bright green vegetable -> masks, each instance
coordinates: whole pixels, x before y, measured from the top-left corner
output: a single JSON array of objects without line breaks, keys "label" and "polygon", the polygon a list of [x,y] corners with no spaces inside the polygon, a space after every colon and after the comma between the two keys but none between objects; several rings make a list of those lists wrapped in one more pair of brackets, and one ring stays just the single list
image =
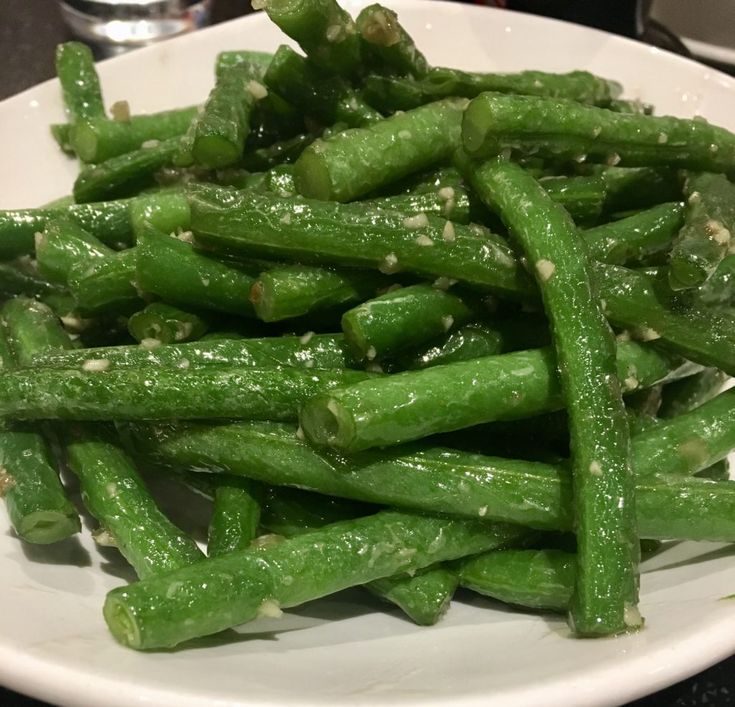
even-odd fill
[{"label": "bright green vegetable", "polygon": [[570,608],[570,625],[580,636],[613,634],[640,627],[642,621],[636,607],[638,602],[637,577],[639,549],[636,531],[628,426],[615,364],[615,340],[592,289],[584,246],[569,215],[553,201],[538,183],[520,167],[504,160],[492,160],[476,168],[469,179],[487,206],[495,209],[523,250],[537,281],[549,321],[570,429],[570,444],[578,557],[575,591]]},{"label": "bright green vegetable", "polygon": [[683,188],[688,201],[684,225],[675,241],[669,257],[669,283],[674,290],[697,287],[706,282],[729,251],[731,233],[735,228],[735,185],[731,184],[724,175],[704,173],[688,175]]},{"label": "bright green vegetable", "polygon": [[426,105],[401,114],[397,114],[366,127],[343,131],[325,140],[318,140],[305,149],[295,164],[295,178],[298,191],[304,196],[324,200],[351,201],[415,172],[426,169],[448,158],[460,146],[460,121],[466,101],[448,99]]},{"label": "bright green vegetable", "polygon": [[[514,420],[563,407],[557,372],[557,361],[551,349],[533,349],[402,373],[334,390],[308,401],[301,412],[301,424],[307,437],[316,444],[330,446],[342,451],[356,451],[376,446],[386,446],[496,420]],[[647,387],[665,379],[693,372],[678,357],[650,346],[626,342],[618,345],[617,374],[628,391]]]},{"label": "bright green vegetable", "polygon": [[[402,572],[416,570],[435,563],[503,546],[518,540],[526,531],[510,526],[442,519],[384,510],[376,515],[334,524],[266,548],[242,551],[204,561],[195,566],[114,590],[108,594],[104,612],[108,626],[117,640],[136,649],[172,646],[194,637],[213,633],[254,619],[259,615],[280,615],[280,610],[350,587]],[[201,592],[201,583],[207,583],[207,592]]]},{"label": "bright green vegetable", "polygon": [[99,164],[85,166],[76,178],[73,189],[74,198],[78,203],[91,202],[128,196],[151,184],[155,173],[162,168],[170,165],[178,151],[181,138],[177,137],[162,141],[155,145],[138,149],[109,159]]},{"label": "bright green vegetable", "polygon": [[[573,514],[571,479],[567,463],[546,463],[481,455],[448,448],[415,444],[380,453],[366,453],[350,458],[322,453],[298,439],[294,425],[242,422],[212,426],[200,424],[133,424],[125,426],[131,446],[145,463],[179,471],[193,469],[240,475],[269,484],[289,486],[367,502],[476,519],[501,520],[541,530],[572,530]],[[638,529],[642,538],[730,541],[735,537],[735,483],[720,491],[717,484],[698,479],[661,477],[653,473],[636,479]],[[695,473],[707,459],[688,457],[690,473]],[[634,448],[633,467],[645,462]]]},{"label": "bright green vegetable", "polygon": [[249,64],[241,63],[220,72],[203,108],[193,119],[185,140],[183,151],[195,164],[205,168],[215,169],[227,167],[238,162],[243,153],[244,145],[250,129],[251,111],[256,101],[267,96],[267,90],[257,79],[261,74]]},{"label": "bright green vegetable", "polygon": [[52,296],[58,296],[60,292],[60,287],[53,284],[40,276],[33,262],[26,262],[22,260],[16,260],[9,263],[0,263],[0,296],[7,298],[18,296],[45,298]]},{"label": "bright green vegetable", "polygon": [[364,57],[370,69],[383,73],[389,73],[404,76],[409,75],[420,79],[429,71],[428,62],[409,35],[399,22],[397,14],[392,10],[376,3],[362,9],[356,20],[356,27],[361,37]]},{"label": "bright green vegetable", "polygon": [[342,315],[341,325],[347,342],[356,358],[370,361],[393,355],[401,351],[418,346],[429,341],[437,336],[480,316],[481,310],[478,304],[446,291],[424,284],[419,284],[392,290],[373,299],[368,300]]},{"label": "bright green vegetable", "polygon": [[249,317],[254,317],[253,307],[248,297],[255,280],[243,271],[195,251],[185,234],[181,238],[171,237],[149,229],[144,233],[139,234],[135,255],[136,280],[140,288],[173,304],[203,308]]},{"label": "bright green vegetable", "polygon": [[379,109],[388,112],[411,109],[429,102],[452,96],[474,98],[486,91],[566,99],[583,103],[606,105],[620,89],[616,84],[583,71],[575,71],[564,74],[557,74],[538,71],[528,71],[507,74],[472,72],[466,72],[450,68],[436,67],[431,69],[417,81],[385,76],[367,76],[365,83],[365,93],[368,100]]},{"label": "bright green vegetable", "polygon": [[589,256],[594,259],[611,264],[623,264],[640,261],[663,252],[669,248],[682,223],[684,208],[682,204],[676,202],[661,204],[619,220],[588,229],[584,233],[584,240],[587,246]]},{"label": "bright green vegetable", "polygon": [[216,57],[215,72],[218,76],[223,70],[232,66],[245,63],[258,68],[263,75],[273,58],[273,54],[269,52],[250,50],[230,50],[220,52]]},{"label": "bright green vegetable", "polygon": [[126,314],[141,308],[142,302],[136,276],[136,248],[89,261],[81,260],[71,267],[68,274],[69,287],[78,305],[79,312],[84,316],[94,316],[110,314]]},{"label": "bright green vegetable", "polygon": [[70,141],[74,151],[82,161],[90,163],[100,163],[117,156],[139,149],[150,142],[150,147],[155,142],[184,135],[198,110],[195,106],[147,114],[134,115],[125,120],[111,120],[103,116],[76,121],[70,129]]},{"label": "bright green vegetable", "polygon": [[66,436],[66,456],[70,467],[80,481],[83,501],[88,510],[99,522],[102,530],[111,535],[115,545],[141,578],[162,574],[197,562],[204,558],[194,542],[173,525],[159,510],[144,483],[127,455],[110,440],[108,435],[91,427],[72,429]]},{"label": "bright green vegetable", "polygon": [[272,268],[260,274],[250,290],[250,298],[258,318],[267,322],[272,322],[302,316],[308,313],[342,305],[349,305],[375,295],[379,289],[389,284],[389,279],[377,273],[345,270],[340,271],[304,265],[284,265]]},{"label": "bright green vegetable", "polygon": [[218,366],[180,368],[134,368],[107,370],[109,363],[103,359],[90,359],[79,369],[49,369],[23,370],[3,375],[4,388],[0,393],[0,416],[22,419],[102,420],[145,419],[252,419],[295,420],[301,404],[318,393],[330,388],[363,380],[370,375],[359,371],[302,371],[295,368],[276,368],[264,369]]},{"label": "bright green vegetable", "polygon": [[[52,460],[51,452],[43,435],[38,431],[23,426],[15,425],[0,431],[0,494],[4,499],[11,525],[19,537],[28,542],[42,544],[58,542],[80,531],[80,522],[76,510],[68,499]],[[12,369],[17,362],[26,362],[35,349],[53,345],[57,342],[68,347],[71,343],[48,308],[34,300],[15,299],[6,303],[0,313],[2,325],[0,332],[0,366],[4,372]]]},{"label": "bright green vegetable", "polygon": [[131,200],[130,205],[130,220],[136,238],[152,228],[166,234],[182,234],[188,231],[190,227],[190,210],[185,194],[178,190],[167,190],[140,196]]},{"label": "bright green vegetable", "polygon": [[55,65],[61,86],[64,102],[72,122],[82,119],[94,119],[105,116],[103,100],[98,76],[94,64],[92,53],[88,46],[79,42],[66,42],[56,46]]},{"label": "bright green vegetable", "polygon": [[600,175],[590,176],[558,177],[560,176],[545,177],[540,179],[540,184],[554,200],[565,208],[578,224],[594,224],[598,222],[604,210],[606,195],[606,187],[603,179]]},{"label": "bright green vegetable", "polygon": [[350,77],[359,73],[361,66],[360,42],[354,22],[349,14],[334,0],[266,0],[262,5],[271,20],[286,34],[296,41],[314,63],[329,73]]},{"label": "bright green vegetable", "polygon": [[109,370],[120,368],[137,368],[222,366],[264,368],[286,366],[320,369],[343,368],[350,362],[342,335],[325,335],[308,333],[303,336],[289,336],[264,338],[212,340],[156,347],[152,349],[140,346],[115,346],[63,352],[48,350],[33,357],[32,365],[42,368],[69,368],[82,367],[90,360],[105,360],[109,362]]},{"label": "bright green vegetable", "polygon": [[496,550],[460,562],[459,569],[459,579],[461,586],[506,603],[537,609],[567,612],[573,594],[577,562],[574,554],[555,549],[535,550]]},{"label": "bright green vegetable", "polygon": [[128,330],[133,338],[140,342],[144,340],[156,340],[164,344],[177,343],[196,340],[205,334],[209,326],[208,322],[196,314],[190,313],[164,303],[154,302],[143,309],[133,314],[128,321]]},{"label": "bright green vegetable", "polygon": [[381,120],[382,115],[370,107],[347,81],[322,72],[309,61],[285,45],[281,45],[276,52],[264,76],[264,83],[279,95],[288,97],[289,101],[306,115],[326,126],[337,122],[343,123],[348,127],[359,127]]},{"label": "bright green vegetable", "polygon": [[261,512],[261,499],[264,491],[259,485],[246,479],[234,477],[230,478],[217,477],[215,481],[212,516],[209,525],[207,550],[209,558],[248,548],[252,540],[257,536]]},{"label": "bright green vegetable", "polygon": [[293,200],[264,195],[209,188],[196,188],[189,192],[193,229],[198,242],[219,250],[280,259],[378,269],[387,275],[403,270],[430,277],[444,276],[515,297],[534,296],[533,286],[527,274],[517,263],[510,248],[502,239],[479,227],[469,227],[424,215],[406,216],[385,211],[371,212],[354,205],[344,205],[313,200],[301,200],[296,210]]},{"label": "bright green vegetable", "polygon": [[604,303],[605,315],[612,324],[630,330],[636,336],[644,340],[661,339],[666,346],[693,361],[706,366],[714,366],[735,375],[735,330],[732,317],[722,312],[672,300],[672,295],[667,286],[656,277],[649,277],[644,273],[617,266],[592,263],[591,268],[599,296]]},{"label": "bright green vegetable", "polygon": [[89,233],[72,221],[63,219],[54,219],[47,222],[43,232],[38,233],[35,238],[35,251],[39,272],[50,281],[67,286],[70,269],[80,262],[88,264],[96,260],[112,255],[114,251],[97,238]]},{"label": "bright green vegetable", "polygon": [[[702,171],[729,172],[735,168],[735,136],[726,129],[711,125],[705,121],[618,113],[573,102],[528,96],[509,96],[485,92],[473,100],[464,113],[462,132],[463,146],[474,157],[495,155],[508,146],[543,156],[548,153],[556,158],[563,156],[626,166],[668,165]],[[716,150],[710,149],[713,144],[718,145]]]}]

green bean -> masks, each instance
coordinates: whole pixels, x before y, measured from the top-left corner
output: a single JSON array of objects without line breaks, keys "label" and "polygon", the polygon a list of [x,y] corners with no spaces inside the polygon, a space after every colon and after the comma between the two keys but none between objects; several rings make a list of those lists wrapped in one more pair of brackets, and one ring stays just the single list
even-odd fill
[{"label": "green bean", "polygon": [[331,125],[337,122],[343,123],[349,127],[359,127],[382,120],[381,114],[371,108],[351,86],[348,82],[332,75],[324,74],[309,61],[285,45],[281,45],[276,52],[264,77],[265,84],[279,95],[287,97],[292,104],[306,115],[326,125]]},{"label": "green bean", "polygon": [[667,419],[635,436],[632,443],[637,462],[636,471],[637,475],[665,474],[669,476],[685,476],[704,469],[726,457],[735,447],[735,431],[733,427],[735,420],[735,392],[727,391],[688,411]]},{"label": "green bean", "polygon": [[182,234],[182,239],[149,230],[140,234],[135,251],[136,277],[139,286],[145,291],[159,296],[166,301],[177,305],[199,307],[249,317],[254,317],[254,310],[248,296],[255,279],[239,269],[199,253],[185,239],[191,234]]},{"label": "green bean", "polygon": [[66,435],[65,451],[69,466],[80,481],[83,501],[90,513],[100,522],[101,528],[112,536],[115,545],[141,578],[163,574],[197,562],[204,558],[195,543],[171,523],[158,508],[130,459],[104,433],[88,428],[74,429]]},{"label": "green bean", "polygon": [[429,102],[451,96],[460,96],[472,99],[487,91],[566,99],[579,102],[606,106],[619,88],[616,84],[583,71],[575,71],[564,74],[558,74],[536,71],[528,71],[507,74],[468,72],[442,67],[435,67],[417,81],[383,76],[368,76],[365,81],[365,93],[368,100],[379,109],[388,112],[411,109]]},{"label": "green bean", "polygon": [[69,155],[74,155],[74,151],[71,144],[71,124],[64,123],[62,124],[52,124],[50,127],[51,134],[54,140],[63,152]]},{"label": "green bean", "polygon": [[52,351],[61,351],[72,348],[71,340],[50,308],[42,303],[32,299],[16,298],[6,302],[2,309],[2,318],[5,324],[7,340],[15,362],[21,368],[31,366],[34,357]]},{"label": "green bean", "polygon": [[222,250],[316,264],[330,264],[379,269],[387,275],[403,270],[430,277],[443,276],[516,297],[534,296],[533,286],[527,274],[517,264],[509,247],[498,237],[481,228],[464,226],[426,215],[405,216],[385,211],[371,212],[356,206],[309,200],[282,199],[268,195],[246,194],[229,190],[197,187],[189,192],[193,230],[199,243]]},{"label": "green bean", "polygon": [[[280,610],[350,587],[402,572],[411,571],[442,561],[506,545],[522,537],[524,531],[511,526],[456,521],[389,511],[384,511],[375,515],[331,525],[266,548],[242,551],[204,561],[195,568],[185,568],[160,578],[154,578],[112,591],[107,597],[104,614],[113,636],[125,645],[138,649],[172,646],[197,636],[213,633],[251,620],[260,615],[280,615]],[[207,583],[207,592],[201,592],[201,583]]]},{"label": "green bean", "polygon": [[597,223],[601,216],[605,205],[606,191],[605,183],[601,176],[591,176],[559,177],[555,176],[540,178],[540,184],[555,201],[564,207],[579,224],[592,224]]},{"label": "green bean", "polygon": [[507,96],[499,94],[485,93],[473,100],[465,112],[462,131],[464,148],[474,157],[497,154],[507,146],[537,153],[541,156],[551,152],[556,158],[562,155],[629,166],[667,165],[705,171],[720,172],[732,171],[735,161],[735,136],[724,128],[713,126],[705,121],[629,114],[622,114],[573,102],[526,96]]},{"label": "green bean", "polygon": [[276,166],[262,174],[262,181],[258,188],[267,193],[272,193],[278,196],[287,197],[295,196],[296,190],[293,174],[293,166],[289,164],[285,164]]},{"label": "green bean", "polygon": [[455,223],[470,224],[473,207],[469,194],[465,188],[459,185],[453,186],[440,186],[430,191],[415,192],[360,201],[361,208],[372,209],[402,213],[407,216],[424,214],[443,217]]},{"label": "green bean", "polygon": [[100,163],[112,158],[138,149],[147,144],[184,135],[198,110],[196,106],[148,114],[134,115],[125,120],[113,120],[100,116],[75,122],[70,130],[70,140],[73,150],[82,161],[89,163]]},{"label": "green bean", "polygon": [[735,335],[732,318],[722,312],[671,302],[671,292],[659,282],[643,273],[617,266],[592,263],[591,269],[599,295],[604,303],[605,315],[612,324],[630,330],[645,341],[660,337],[666,346],[695,362],[708,366],[714,366],[735,375]]},{"label": "green bean", "polygon": [[555,549],[533,550],[518,549],[494,551],[461,561],[459,568],[459,579],[461,586],[506,603],[537,609],[564,612],[568,610],[574,589],[577,562],[574,554]]},{"label": "green bean", "polygon": [[549,341],[548,325],[542,318],[529,316],[516,320],[492,320],[486,324],[478,323],[468,324],[444,336],[426,348],[397,358],[398,365],[402,368],[410,370],[420,369],[530,348],[547,345]]},{"label": "green bean", "polygon": [[688,175],[684,189],[687,202],[685,222],[672,248],[669,259],[669,283],[674,290],[698,287],[708,280],[728,252],[732,232],[735,228],[735,187],[724,175],[704,173]]},{"label": "green bean", "polygon": [[683,220],[683,206],[680,202],[661,204],[619,220],[610,222],[585,231],[584,238],[590,258],[612,264],[622,264],[640,261],[663,252],[668,249]]},{"label": "green bean", "polygon": [[304,265],[283,265],[268,270],[260,274],[251,289],[250,298],[257,316],[265,322],[273,322],[305,315],[311,312],[359,302],[375,294],[381,287],[385,287],[389,282],[388,278],[375,273],[356,271],[339,271]]},{"label": "green bean", "polygon": [[248,548],[252,540],[256,537],[260,521],[262,489],[259,485],[246,479],[234,477],[224,479],[218,476],[214,490],[213,509],[208,532],[208,556],[213,557]]},{"label": "green bean", "polygon": [[356,20],[356,27],[362,39],[363,52],[369,67],[382,73],[392,73],[404,76],[408,75],[418,78],[424,77],[429,69],[428,62],[405,29],[401,25],[395,12],[377,3],[362,9]]},{"label": "green bean", "polygon": [[[60,541],[80,531],[80,523],[78,514],[68,499],[52,461],[49,447],[42,434],[23,426],[15,425],[0,430],[0,494],[4,498],[11,525],[20,538],[30,543],[44,544]],[[0,330],[0,367],[4,371],[12,370],[16,363],[25,363],[34,350],[59,343],[67,347],[71,343],[48,308],[34,300],[15,299],[5,303],[0,314],[2,326]]]},{"label": "green bean", "polygon": [[56,47],[55,64],[62,90],[63,99],[72,122],[83,119],[104,117],[105,113],[99,80],[94,64],[92,53],[88,46],[79,42],[65,42]]},{"label": "green bean", "polygon": [[67,286],[70,269],[76,264],[81,262],[88,264],[96,260],[110,256],[114,251],[97,238],[89,233],[72,221],[63,219],[54,219],[47,222],[44,230],[36,235],[35,242],[35,252],[39,271],[48,281]]},{"label": "green bean", "polygon": [[447,158],[460,145],[460,121],[466,102],[462,100],[447,99],[426,105],[402,114],[397,114],[366,127],[343,131],[326,140],[318,140],[304,150],[295,164],[295,178],[298,191],[304,196],[325,200],[350,201],[415,172],[429,168]]},{"label": "green bean", "polygon": [[469,175],[473,186],[487,206],[496,210],[527,256],[541,293],[555,348],[560,381],[569,421],[571,457],[578,556],[575,591],[570,608],[570,625],[580,635],[607,635],[640,627],[642,622],[637,610],[637,570],[639,551],[634,512],[628,426],[615,364],[615,340],[592,290],[584,247],[568,214],[548,196],[538,182],[520,167],[505,160],[492,160],[478,167]]},{"label": "green bean", "polygon": [[119,243],[127,245],[132,244],[132,232],[129,215],[129,200],[84,204],[73,204],[65,207],[46,209],[28,209],[0,211],[0,258],[6,260],[23,255],[33,253],[35,233],[43,231],[49,220],[61,217],[72,221],[98,238],[107,245],[112,246]]},{"label": "green bean", "polygon": [[125,314],[139,309],[142,305],[139,291],[136,282],[136,249],[130,249],[88,262],[80,261],[71,268],[68,275],[69,286],[78,305],[79,312],[84,316],[94,316],[112,314]]},{"label": "green bean", "polygon": [[[366,453],[348,458],[322,453],[298,439],[294,425],[243,422],[211,426],[196,424],[128,424],[125,431],[133,450],[146,464],[177,470],[193,469],[240,475],[269,484],[289,486],[356,500],[467,518],[507,521],[543,531],[570,531],[573,526],[572,486],[568,465],[487,456],[441,447],[413,444],[387,451]],[[636,475],[636,493],[640,503],[635,510],[642,538],[730,541],[735,537],[735,483],[719,493],[715,485],[700,479],[679,478],[662,480],[658,474]],[[690,472],[695,473],[703,458],[689,458]],[[642,459],[634,448],[633,465],[636,470]]]},{"label": "green bean", "polygon": [[[307,402],[301,413],[301,422],[304,432],[313,443],[351,452],[376,446],[386,446],[496,420],[513,420],[564,407],[557,375],[557,362],[552,350],[545,348],[522,351],[401,373],[335,390]],[[648,345],[623,342],[618,345],[617,373],[627,391],[645,388],[669,377],[692,372],[677,356]]]},{"label": "green bean", "polygon": [[138,343],[145,340],[157,340],[164,344],[177,343],[196,340],[205,334],[209,326],[208,322],[196,314],[190,313],[160,302],[154,302],[132,315],[128,321],[128,331]]},{"label": "green bean", "polygon": [[97,165],[89,165],[82,169],[74,182],[73,193],[76,201],[81,203],[128,196],[135,193],[152,182],[154,173],[160,169],[170,165],[179,149],[181,138],[177,137],[162,141],[155,145],[138,149],[109,159]]},{"label": "green bean", "polygon": [[32,365],[41,368],[69,368],[82,367],[90,360],[105,360],[109,362],[109,370],[120,368],[134,368],[223,366],[263,368],[286,366],[320,369],[343,368],[350,362],[342,336],[328,334],[322,335],[309,333],[301,337],[293,336],[228,340],[212,340],[156,347],[152,349],[139,346],[115,346],[63,352],[47,351],[32,358]]},{"label": "green bean", "polygon": [[264,369],[224,366],[164,368],[133,368],[109,370],[106,359],[90,359],[79,369],[26,369],[3,376],[4,390],[0,391],[0,416],[22,419],[101,420],[168,419],[217,419],[230,418],[288,420],[296,419],[300,405],[315,394],[334,387],[359,381],[371,375],[357,371],[302,371],[295,368],[274,368]]},{"label": "green bean", "polygon": [[230,166],[237,163],[242,156],[246,138],[249,134],[252,108],[255,102],[267,95],[267,90],[257,79],[259,73],[249,64],[242,63],[221,72],[202,109],[193,119],[182,148],[184,159],[191,159],[195,164],[205,168],[216,169]]},{"label": "green bean", "polygon": [[480,316],[481,310],[477,303],[423,283],[396,289],[364,302],[343,314],[341,322],[347,343],[356,358],[370,361],[387,357],[429,341],[439,335]]},{"label": "green bean", "polygon": [[[263,525],[271,531],[289,537],[302,534],[329,524],[357,517],[376,511],[371,507],[293,489],[279,487],[270,489]],[[400,607],[410,619],[420,625],[432,625],[439,621],[447,609],[457,586],[457,577],[455,572],[446,567],[436,566],[417,572],[414,576],[402,575],[376,580],[364,585],[369,592]]]},{"label": "green bean", "polygon": [[436,624],[447,611],[459,581],[455,572],[449,568],[439,565],[417,572],[413,576],[401,575],[375,580],[365,585],[367,590],[386,601],[397,605],[415,624],[427,626]]},{"label": "green bean", "polygon": [[336,0],[266,0],[262,5],[271,20],[286,34],[297,42],[312,61],[321,68],[330,73],[351,77],[359,73],[361,66],[360,42],[354,22],[349,14],[339,6]]},{"label": "green bean", "polygon": [[151,228],[151,227],[165,234],[175,233],[180,234],[186,232],[190,227],[190,212],[186,196],[178,190],[171,190],[147,195],[143,195],[131,200],[129,213],[133,231],[136,237]]},{"label": "green bean", "polygon": [[274,55],[269,52],[250,50],[230,50],[228,51],[221,51],[217,56],[215,66],[215,72],[218,77],[223,70],[232,66],[245,63],[259,70],[261,78],[265,73]]},{"label": "green bean", "polygon": [[672,418],[695,409],[717,395],[728,380],[728,376],[720,370],[713,368],[708,368],[692,376],[670,383],[663,388],[661,405],[657,413],[660,418]]}]

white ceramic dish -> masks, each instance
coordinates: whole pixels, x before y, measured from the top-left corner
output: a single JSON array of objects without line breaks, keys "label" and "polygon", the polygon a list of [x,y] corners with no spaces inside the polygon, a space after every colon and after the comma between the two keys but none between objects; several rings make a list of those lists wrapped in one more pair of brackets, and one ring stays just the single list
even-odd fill
[{"label": "white ceramic dish", "polygon": [[[563,619],[515,613],[474,596],[462,595],[438,627],[416,628],[392,612],[380,612],[356,590],[288,613],[282,620],[260,620],[225,640],[209,639],[183,650],[143,655],[117,646],[107,632],[100,612],[104,594],[132,574],[112,552],[101,556],[85,530],[81,541],[50,549],[25,547],[4,530],[0,539],[0,684],[62,705],[190,707],[351,704],[391,705],[424,704],[458,707],[481,705],[566,707],[619,704],[693,674],[735,651],[735,603],[719,599],[735,591],[734,549],[707,544],[675,544],[644,566],[641,608],[648,622],[641,634],[610,640],[582,641],[570,639]],[[735,129],[735,82],[722,74],[643,45],[579,27],[508,12],[448,3],[407,0],[394,3],[407,27],[433,63],[489,70],[535,68],[564,71],[582,67],[623,82],[629,96],[656,103],[660,112],[688,116],[699,113],[720,124]],[[233,48],[273,49],[283,37],[263,16],[253,16],[118,58],[100,65],[107,103],[128,98],[134,111],[154,110],[201,101],[208,91],[216,52]],[[64,119],[57,86],[50,81],[0,104],[0,150],[4,157],[0,174],[0,208],[36,205],[69,192],[76,165],[59,154],[48,134],[48,124]],[[187,526],[201,531],[203,522],[186,517]]]}]

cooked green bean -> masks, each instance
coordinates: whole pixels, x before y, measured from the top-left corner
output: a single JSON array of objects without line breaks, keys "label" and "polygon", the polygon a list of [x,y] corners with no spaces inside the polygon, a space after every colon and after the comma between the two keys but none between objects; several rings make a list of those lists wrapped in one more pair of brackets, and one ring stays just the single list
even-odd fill
[{"label": "cooked green bean", "polygon": [[534,288],[526,272],[518,265],[509,246],[500,238],[481,228],[464,226],[423,214],[411,216],[382,211],[371,212],[353,205],[345,205],[315,200],[301,200],[295,210],[293,200],[266,195],[241,193],[231,190],[198,187],[191,190],[192,228],[198,241],[213,248],[252,255],[314,263],[378,269],[388,275],[403,270],[431,277],[443,276],[516,297],[534,296]]},{"label": "cooked green bean", "polygon": [[[512,526],[443,519],[384,510],[375,515],[334,524],[265,548],[242,551],[207,560],[197,565],[114,590],[107,595],[104,614],[109,627],[116,639],[125,645],[138,649],[172,646],[194,637],[213,633],[254,619],[259,615],[280,615],[281,610],[349,587],[512,543],[524,535],[524,530]],[[207,583],[207,592],[201,592],[201,583]]]},{"label": "cooked green bean", "polygon": [[273,322],[305,315],[311,312],[356,303],[376,294],[381,287],[388,287],[389,279],[377,273],[345,270],[340,271],[304,265],[282,265],[270,269],[260,274],[250,290],[250,298],[257,316],[265,322]]},{"label": "cooked green bean", "polygon": [[351,201],[415,172],[426,169],[449,157],[460,146],[460,122],[466,100],[446,99],[399,114],[365,127],[346,130],[324,140],[320,139],[305,149],[295,164],[295,177],[297,188],[302,195],[318,199],[341,201]]},{"label": "cooked green bean", "polygon": [[345,313],[341,321],[346,340],[356,358],[370,361],[393,355],[404,350],[426,343],[437,336],[480,316],[481,309],[477,302],[425,284],[419,284],[392,290],[375,298],[366,301]]},{"label": "cooked green bean", "polygon": [[251,542],[257,535],[260,520],[263,489],[256,483],[243,478],[231,477],[217,477],[215,481],[212,516],[209,523],[207,551],[209,558],[248,548]]},{"label": "cooked green bean", "polygon": [[88,46],[79,42],[65,42],[57,46],[55,57],[55,67],[61,84],[63,99],[72,122],[82,119],[92,119],[104,117],[105,113],[99,79],[94,64],[92,53]]},{"label": "cooked green bean", "polygon": [[33,357],[32,365],[41,368],[69,368],[82,367],[90,360],[105,360],[109,362],[109,370],[120,368],[134,368],[222,366],[264,368],[286,366],[320,369],[343,368],[351,362],[342,335],[316,334],[310,332],[302,336],[291,336],[228,340],[212,340],[156,347],[152,349],[140,346],[114,346],[63,352],[48,350]]},{"label": "cooked green bean", "polygon": [[404,76],[409,75],[419,79],[429,71],[428,62],[409,35],[399,22],[397,14],[392,10],[376,3],[362,9],[356,20],[356,27],[362,39],[363,58],[369,68],[382,73],[390,73]]},{"label": "cooked green bean", "polygon": [[61,291],[60,287],[52,283],[40,276],[37,269],[32,262],[30,263],[23,260],[16,260],[8,263],[0,262],[0,297],[7,298],[17,296],[36,297],[44,299],[51,296],[58,296]]},{"label": "cooked green bean", "polygon": [[218,76],[223,70],[232,66],[247,63],[259,69],[262,77],[269,65],[274,55],[269,52],[250,50],[230,50],[220,52],[216,57],[215,72]]},{"label": "cooked green bean", "polygon": [[164,303],[154,302],[132,315],[128,321],[128,331],[138,343],[145,340],[156,340],[164,344],[177,343],[196,340],[205,334],[209,326],[208,322],[196,314],[190,313]]},{"label": "cooked green bean", "polygon": [[279,95],[287,96],[290,102],[308,116],[325,125],[331,125],[340,122],[351,128],[364,126],[382,119],[382,115],[370,107],[347,81],[322,72],[309,61],[287,46],[282,44],[277,50],[264,77],[265,84]]},{"label": "cooked green bean", "polygon": [[657,415],[663,418],[671,418],[693,410],[717,395],[728,380],[728,375],[715,368],[707,368],[701,372],[666,385],[662,391],[662,399]]},{"label": "cooked green bean", "polygon": [[[376,446],[386,446],[496,420],[513,420],[561,408],[563,404],[557,374],[557,362],[552,350],[545,348],[521,351],[397,374],[334,390],[308,401],[302,410],[301,421],[305,434],[312,442],[344,451],[356,451]],[[644,388],[671,377],[693,372],[680,358],[649,345],[623,342],[618,345],[617,373],[626,391]]]},{"label": "cooked green bean", "polygon": [[557,158],[561,155],[628,166],[666,165],[713,172],[732,172],[735,167],[735,136],[726,129],[711,125],[707,121],[629,114],[622,114],[574,102],[527,96],[508,96],[500,94],[485,93],[474,99],[465,111],[462,132],[464,147],[472,156],[495,155],[508,146],[543,156],[547,152]]},{"label": "cooked green bean", "polygon": [[735,187],[724,175],[704,173],[689,175],[685,181],[684,192],[687,199],[687,207],[684,225],[675,241],[669,257],[669,283],[674,290],[697,287],[706,282],[729,251],[731,233],[735,228]]},{"label": "cooked green bean", "polygon": [[192,120],[197,114],[197,106],[147,114],[134,115],[126,120],[111,120],[103,116],[76,121],[70,129],[70,140],[73,150],[82,161],[89,163],[100,163],[112,158],[138,149],[154,142],[184,135]]}]

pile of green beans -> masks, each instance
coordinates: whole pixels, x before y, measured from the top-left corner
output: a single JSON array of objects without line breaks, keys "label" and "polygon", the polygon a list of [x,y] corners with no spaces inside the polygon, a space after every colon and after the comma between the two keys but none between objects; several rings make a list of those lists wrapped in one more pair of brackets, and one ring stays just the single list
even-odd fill
[{"label": "pile of green beans", "polygon": [[[78,516],[58,471],[65,466],[78,480],[83,504],[98,523],[96,542],[117,547],[140,579],[108,593],[103,615],[115,639],[136,650],[167,649],[359,584],[421,626],[439,622],[459,586],[519,607],[565,613],[576,637],[614,635],[643,628],[638,596],[641,550],[662,539],[735,542],[735,482],[729,480],[727,456],[735,447],[735,392],[722,389],[735,370],[735,257],[731,253],[735,210],[735,134],[705,121],[653,116],[620,98],[621,86],[587,72],[491,74],[431,66],[392,10],[374,3],[353,18],[333,0],[265,0],[266,14],[303,50],[227,51],[218,57],[213,87],[204,105],[131,116],[123,105],[107,116],[91,52],[76,41],[60,45],[55,59],[69,122],[51,127],[59,145],[82,161],[72,197],[42,207],[0,212],[0,485],[13,531],[23,543],[54,543],[81,531]],[[146,484],[146,475],[161,475],[212,502],[206,549],[173,525]]]}]

